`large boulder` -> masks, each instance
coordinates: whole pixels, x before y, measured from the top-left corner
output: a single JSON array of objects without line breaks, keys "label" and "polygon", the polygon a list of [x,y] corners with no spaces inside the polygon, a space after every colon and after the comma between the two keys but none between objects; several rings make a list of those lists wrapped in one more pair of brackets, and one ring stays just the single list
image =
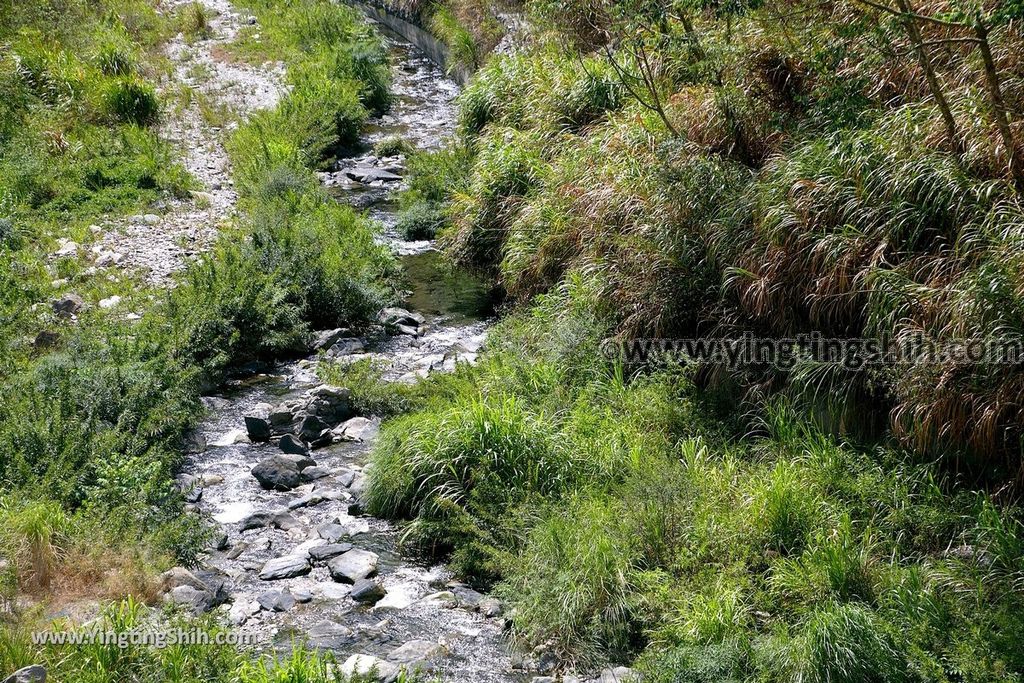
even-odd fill
[{"label": "large boulder", "polygon": [[76,314],[84,308],[85,303],[81,296],[71,293],[55,299],[52,303],[52,308],[55,314],[62,316],[68,316]]},{"label": "large boulder", "polygon": [[303,457],[290,457],[295,454],[282,454],[272,456],[261,461],[250,471],[264,489],[286,491],[293,489],[303,483],[301,473],[303,469],[315,464],[311,459]]},{"label": "large boulder", "polygon": [[272,408],[267,404],[260,404],[244,416],[244,420],[249,439],[253,442],[266,442],[271,438],[272,430],[269,415]]},{"label": "large boulder", "polygon": [[337,342],[341,339],[348,336],[351,332],[346,328],[337,328],[327,330],[319,331],[314,334],[314,341],[311,348],[314,352],[331,348]]},{"label": "large boulder", "polygon": [[309,415],[316,416],[329,425],[337,424],[351,417],[353,413],[351,406],[351,393],[349,389],[327,385],[323,385],[309,391],[302,410]]},{"label": "large boulder", "polygon": [[354,549],[328,561],[328,569],[334,581],[353,584],[359,580],[373,577],[377,572],[379,559],[378,555],[372,552],[360,549]]},{"label": "large boulder", "polygon": [[305,575],[310,572],[311,567],[306,556],[302,555],[288,555],[281,557],[272,559],[265,563],[259,574],[259,578],[266,581],[279,580]]}]

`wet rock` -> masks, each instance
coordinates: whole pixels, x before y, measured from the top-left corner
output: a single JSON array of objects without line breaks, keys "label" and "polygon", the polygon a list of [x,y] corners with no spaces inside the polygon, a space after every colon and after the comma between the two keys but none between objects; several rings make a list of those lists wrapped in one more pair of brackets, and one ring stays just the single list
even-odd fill
[{"label": "wet rock", "polygon": [[301,497],[288,503],[288,510],[294,510],[315,506],[329,499],[319,493],[314,492]]},{"label": "wet rock", "polygon": [[257,597],[257,601],[264,610],[274,612],[284,612],[293,608],[296,604],[296,600],[288,590],[271,590],[263,593]]},{"label": "wet rock", "polygon": [[190,430],[183,438],[183,449],[186,454],[199,454],[205,452],[208,447],[207,441],[204,435],[199,430]]},{"label": "wet rock", "polygon": [[255,409],[243,417],[249,439],[253,442],[264,442],[269,441],[272,433],[269,417],[271,407],[267,404],[261,404],[253,408]]},{"label": "wet rock", "polygon": [[313,466],[304,469],[301,471],[302,481],[308,483],[321,479],[330,475],[330,471],[325,468],[318,466]]},{"label": "wet rock", "polygon": [[312,349],[314,352],[330,348],[339,340],[346,336],[351,332],[346,328],[338,328],[334,329],[320,331],[315,333]]},{"label": "wet rock", "polygon": [[418,336],[423,333],[423,328],[407,325],[396,325],[393,331],[398,334],[410,336]]},{"label": "wet rock", "polygon": [[448,652],[447,648],[439,643],[428,640],[412,640],[397,648],[388,655],[388,660],[404,666],[410,670],[420,669],[428,671],[433,668],[432,664],[447,656]]},{"label": "wet rock", "polygon": [[226,550],[229,546],[229,536],[225,533],[220,533],[216,535],[212,544],[214,549],[218,551],[222,551]]},{"label": "wet rock", "polygon": [[360,549],[353,549],[329,561],[328,568],[332,578],[336,581],[347,583],[354,583],[361,579],[372,578],[377,572],[379,559],[378,555],[372,552]]},{"label": "wet rock", "polygon": [[345,176],[352,180],[365,184],[368,184],[376,181],[393,182],[401,180],[401,176],[376,167],[368,166],[348,169],[344,171]]},{"label": "wet rock", "polygon": [[551,673],[557,670],[560,664],[558,657],[553,653],[549,651],[542,651],[538,658],[536,666],[537,670],[542,674]]},{"label": "wet rock", "polygon": [[275,490],[288,491],[302,484],[301,469],[297,462],[283,455],[274,455],[258,463],[251,472],[263,488],[269,490]]},{"label": "wet rock", "polygon": [[286,512],[278,512],[273,515],[271,523],[274,528],[285,531],[289,531],[295,529],[302,528],[303,525],[293,516]]},{"label": "wet rock", "polygon": [[476,608],[484,597],[484,595],[474,590],[463,584],[456,583],[450,585],[450,589],[456,596],[459,599],[460,605]]},{"label": "wet rock", "polygon": [[335,622],[324,620],[311,627],[306,633],[309,647],[324,649],[337,649],[347,642],[351,641],[353,637],[353,631],[349,628]]},{"label": "wet rock", "polygon": [[301,455],[305,456],[309,454],[309,446],[302,440],[291,434],[285,434],[279,441],[279,447],[284,453],[291,454]]},{"label": "wet rock", "polygon": [[274,518],[274,513],[267,511],[258,511],[243,518],[240,522],[240,530],[245,531],[253,529],[269,527],[272,523]]},{"label": "wet rock", "polygon": [[326,544],[317,546],[309,549],[308,554],[310,558],[313,562],[324,562],[347,552],[353,549],[352,543],[328,543]]},{"label": "wet rock", "polygon": [[424,597],[421,601],[436,604],[442,607],[451,609],[457,607],[459,603],[458,599],[454,593],[450,591],[441,591]]},{"label": "wet rock", "polygon": [[374,579],[362,579],[355,582],[351,590],[350,597],[355,601],[364,604],[373,605],[385,597],[386,591],[381,583]]},{"label": "wet rock", "polygon": [[477,610],[484,616],[488,618],[493,618],[501,616],[503,613],[503,607],[501,601],[495,598],[489,597],[484,597],[477,605]]},{"label": "wet rock", "polygon": [[3,683],[45,683],[47,679],[47,673],[45,668],[40,665],[31,665],[18,670],[3,680]]},{"label": "wet rock", "polygon": [[286,428],[290,428],[295,419],[297,408],[286,404],[274,407],[268,414],[268,419],[274,429],[279,430]]},{"label": "wet rock", "polygon": [[259,574],[260,579],[266,581],[285,579],[304,575],[310,572],[311,568],[306,557],[298,555],[289,555],[273,559],[265,563]]},{"label": "wet rock", "polygon": [[297,435],[303,440],[307,442],[317,440],[320,436],[329,427],[320,418],[315,415],[307,415],[301,418],[297,427]]},{"label": "wet rock", "polygon": [[327,355],[333,358],[337,358],[365,352],[366,348],[362,340],[358,338],[341,338],[331,345],[327,351]]},{"label": "wet rock", "polygon": [[369,655],[358,654],[350,656],[341,666],[340,670],[342,674],[350,678],[358,676],[364,677],[368,681],[378,681],[382,683],[387,683],[396,679],[399,673],[399,669],[397,665]]},{"label": "wet rock", "polygon": [[84,308],[85,304],[83,298],[76,294],[67,294],[52,301],[52,309],[55,314],[63,316],[68,316],[76,314]]},{"label": "wet rock", "polygon": [[425,322],[424,316],[418,313],[412,312],[402,308],[394,307],[390,307],[382,310],[378,315],[378,320],[387,328],[394,328],[400,326],[405,326],[417,328]]}]

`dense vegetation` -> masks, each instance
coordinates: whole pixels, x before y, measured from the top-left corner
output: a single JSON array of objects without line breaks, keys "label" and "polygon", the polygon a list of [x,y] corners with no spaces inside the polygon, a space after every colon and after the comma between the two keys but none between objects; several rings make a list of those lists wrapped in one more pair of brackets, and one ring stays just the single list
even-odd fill
[{"label": "dense vegetation", "polygon": [[[258,113],[238,128],[229,143],[242,209],[209,252],[190,264],[170,290],[151,287],[130,271],[86,267],[94,221],[158,208],[157,200],[184,199],[199,186],[175,160],[176,152],[157,135],[155,126],[185,94],[154,86],[170,69],[160,51],[165,40],[179,31],[200,40],[209,29],[207,12],[197,5],[159,14],[148,1],[4,3],[0,8],[0,366],[0,607],[0,672],[43,661],[57,680],[334,680],[323,661],[299,650],[294,660],[271,670],[232,649],[83,649],[34,646],[24,632],[49,605],[94,598],[155,597],[159,572],[173,563],[189,564],[207,539],[196,516],[183,514],[183,500],[172,481],[183,454],[183,437],[201,416],[200,392],[219,385],[237,367],[306,351],[313,328],[362,324],[393,298],[391,254],[373,241],[369,223],[325,197],[312,170],[353,137],[369,111],[388,105],[384,49],[354,11],[316,0],[253,7],[268,30],[265,43],[289,59],[291,88],[275,110]],[[136,603],[114,603],[107,618],[113,628],[128,628],[143,615]],[[74,316],[60,315],[50,302],[69,291],[82,296],[84,307]],[[55,255],[61,237],[81,243],[81,250]],[[100,299],[122,296],[120,307],[98,306]]]},{"label": "dense vegetation", "polygon": [[445,151],[419,157],[405,204],[412,225],[419,216],[443,217],[442,240],[454,260],[494,277],[517,308],[493,335],[481,366],[376,403],[413,409],[389,424],[376,451],[369,503],[377,513],[411,520],[407,542],[450,557],[463,574],[504,594],[515,608],[514,633],[523,643],[552,651],[568,663],[637,662],[654,681],[1021,681],[1024,527],[1018,502],[1021,460],[1020,366],[965,362],[858,368],[804,360],[791,369],[615,362],[598,352],[602,338],[731,338],[747,330],[774,339],[819,331],[824,337],[1012,341],[1021,333],[1019,132],[1021,65],[1014,4],[935,4],[914,12],[909,4],[539,2],[526,5],[536,30],[523,50],[489,58],[461,96],[461,127]]}]

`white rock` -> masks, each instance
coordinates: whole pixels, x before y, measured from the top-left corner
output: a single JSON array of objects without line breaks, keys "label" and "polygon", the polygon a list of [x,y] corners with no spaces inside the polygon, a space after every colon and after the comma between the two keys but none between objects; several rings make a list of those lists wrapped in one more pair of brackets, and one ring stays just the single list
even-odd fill
[{"label": "white rock", "polygon": [[115,295],[108,298],[103,299],[99,301],[99,307],[102,309],[108,309],[112,308],[116,306],[120,303],[122,299],[120,296]]},{"label": "white rock", "polygon": [[344,675],[350,678],[354,676],[367,676],[374,672],[376,681],[389,681],[399,673],[398,666],[379,658],[368,655],[357,654],[351,656],[341,665],[340,670]]}]

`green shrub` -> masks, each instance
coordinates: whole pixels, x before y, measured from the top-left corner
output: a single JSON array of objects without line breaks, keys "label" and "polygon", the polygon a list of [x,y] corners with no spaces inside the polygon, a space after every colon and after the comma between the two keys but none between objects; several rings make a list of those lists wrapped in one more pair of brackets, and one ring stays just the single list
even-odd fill
[{"label": "green shrub", "polygon": [[109,85],[104,96],[104,108],[107,114],[118,121],[145,126],[150,125],[156,122],[160,113],[160,107],[155,90],[152,85],[137,79],[128,77],[115,80]]},{"label": "green shrub", "polygon": [[209,10],[200,2],[190,2],[179,10],[178,19],[179,31],[191,40],[200,40],[208,38],[212,35],[212,29],[210,25],[211,16]]},{"label": "green shrub", "polygon": [[120,43],[113,42],[102,45],[97,54],[96,62],[101,71],[108,76],[128,76],[134,71],[136,58],[131,49]]},{"label": "green shrub", "polygon": [[399,234],[406,240],[433,240],[445,224],[447,219],[443,211],[425,202],[420,202],[404,208],[400,214],[395,227]]}]

